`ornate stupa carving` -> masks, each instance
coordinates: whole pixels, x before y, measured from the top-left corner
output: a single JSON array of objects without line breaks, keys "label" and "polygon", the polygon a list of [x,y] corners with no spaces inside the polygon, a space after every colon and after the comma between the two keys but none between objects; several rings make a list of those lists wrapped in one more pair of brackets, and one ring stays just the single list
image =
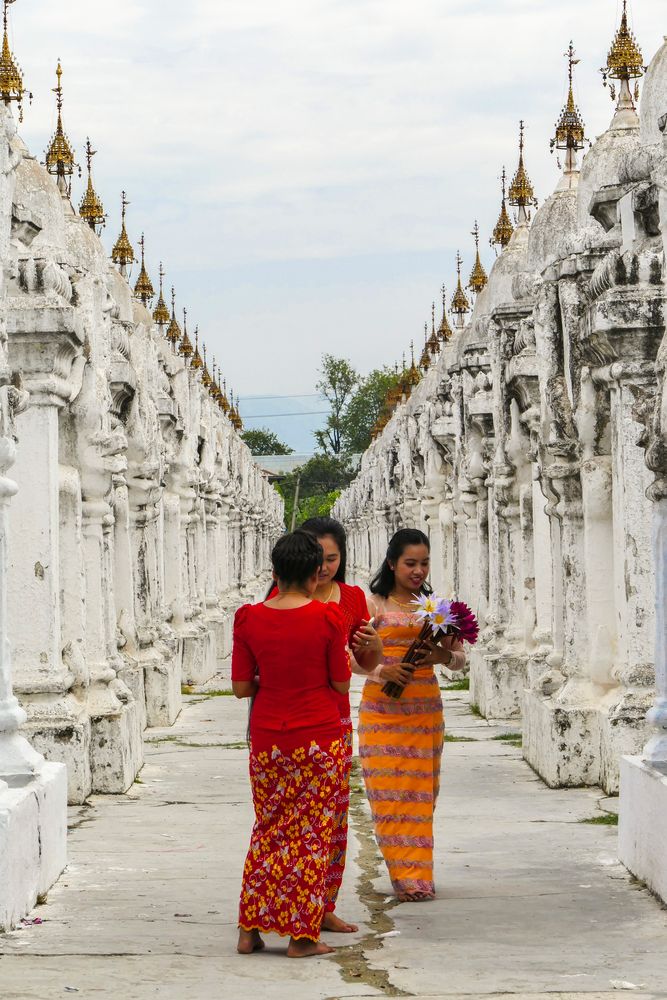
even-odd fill
[{"label": "ornate stupa carving", "polygon": [[154,288],[145,267],[145,237],[143,233],[140,240],[141,256],[141,269],[135,287],[135,294],[142,302],[146,307],[154,296]]},{"label": "ornate stupa carving", "polygon": [[85,193],[80,204],[79,214],[88,224],[92,230],[98,233],[106,223],[106,216],[103,205],[94,188],[92,177],[92,159],[97,152],[91,145],[89,136],[86,143],[87,185]]},{"label": "ornate stupa carving", "polygon": [[153,312],[153,321],[161,328],[169,324],[170,318],[170,314],[164,299],[163,288],[163,281],[165,273],[162,262],[160,262],[159,269],[159,295],[157,303]]},{"label": "ornate stupa carving", "polygon": [[119,266],[120,273],[127,278],[127,268],[136,260],[133,249],[128,237],[126,229],[126,210],[130,203],[127,199],[125,190],[122,193],[121,205],[122,223],[121,232],[113,248],[111,258],[113,262]]},{"label": "ornate stupa carving", "polygon": [[432,318],[431,329],[431,333],[428,342],[429,353],[432,359],[438,355],[440,351],[440,342],[435,324],[435,308],[436,310],[435,302],[433,302],[431,313]]},{"label": "ornate stupa carving", "polygon": [[52,91],[56,94],[57,112],[57,120],[56,129],[46,152],[45,165],[48,172],[56,178],[59,189],[64,197],[69,199],[71,192],[71,178],[77,166],[73,149],[67,136],[64,131],[62,119],[63,98],[62,77],[63,73],[60,61],[59,60],[56,71],[57,85]]},{"label": "ornate stupa carving", "polygon": [[509,204],[518,209],[517,218],[518,225],[526,225],[530,222],[531,214],[530,209],[537,206],[534,190],[526,169],[524,159],[525,135],[525,124],[523,119],[520,123],[519,154],[519,164],[509,189]]},{"label": "ornate stupa carving", "polygon": [[472,234],[475,241],[476,251],[475,263],[469,279],[468,287],[476,296],[480,293],[488,283],[488,276],[482,264],[479,251],[479,226],[476,220]]},{"label": "ornate stupa carving", "polygon": [[205,344],[203,344],[203,364],[201,380],[204,387],[210,390],[213,380],[208,367],[207,361],[206,348]]},{"label": "ornate stupa carving", "polygon": [[422,372],[426,373],[430,367],[431,361],[431,357],[429,349],[429,338],[428,323],[424,323],[424,346],[420,357],[419,366]]},{"label": "ornate stupa carving", "polygon": [[464,292],[461,279],[461,268],[463,262],[459,251],[457,253],[457,286],[451,304],[451,310],[455,318],[456,325],[459,329],[464,326],[466,314],[470,311],[470,303]]},{"label": "ornate stupa carving", "polygon": [[507,210],[507,176],[505,167],[503,166],[502,176],[501,180],[502,186],[502,193],[501,210],[490,240],[490,246],[500,247],[502,251],[509,243],[513,235],[514,229]]},{"label": "ornate stupa carving", "polygon": [[[635,103],[639,98],[639,80],[644,74],[646,70],[641,49],[628,25],[627,0],[623,0],[623,8],[620,26],[617,31],[608,54],[606,66],[601,69],[604,85],[607,86],[609,80],[613,81],[610,85],[611,100],[616,100],[616,86],[619,85],[617,111],[635,111]],[[631,81],[634,81],[634,100],[631,88]]]},{"label": "ornate stupa carving", "polygon": [[19,109],[19,121],[23,122],[23,100],[26,95],[32,100],[32,94],[25,89],[21,70],[14,57],[9,46],[8,27],[8,6],[15,2],[15,0],[4,0],[3,7],[3,20],[4,28],[2,50],[0,58],[0,97],[8,108],[15,101]]}]

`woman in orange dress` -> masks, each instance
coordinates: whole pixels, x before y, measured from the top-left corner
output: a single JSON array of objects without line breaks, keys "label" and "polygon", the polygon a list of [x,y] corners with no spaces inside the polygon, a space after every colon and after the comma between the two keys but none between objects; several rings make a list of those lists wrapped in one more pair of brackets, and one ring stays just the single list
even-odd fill
[{"label": "woman in orange dress", "polygon": [[313,600],[324,552],[314,536],[300,530],[280,539],[271,554],[279,592],[263,604],[242,606],[235,617],[232,663],[232,687],[237,698],[255,698],[250,721],[250,777],[256,818],[244,867],[239,913],[239,953],[250,954],[263,948],[262,931],[290,937],[287,953],[291,959],[327,954],[333,950],[319,940],[326,903],[326,884],[339,790],[345,769],[345,753],[336,693],[345,694],[349,688],[350,668],[339,607]]},{"label": "woman in orange dress", "polygon": [[[433,875],[433,821],[440,780],[440,768],[444,739],[444,716],[439,684],[433,668],[439,663],[460,670],[466,662],[461,643],[450,635],[437,644],[432,641],[418,659],[416,670],[402,662],[422,627],[413,604],[416,595],[429,592],[430,548],[428,538],[420,530],[402,529],[391,539],[383,565],[372,582],[369,606],[384,647],[384,663],[366,680],[359,715],[359,750],[366,789],[371,807],[377,842],[387,865],[394,892],[400,901],[428,901],[436,896]],[[384,695],[381,687],[390,680],[405,686],[400,700]]]}]

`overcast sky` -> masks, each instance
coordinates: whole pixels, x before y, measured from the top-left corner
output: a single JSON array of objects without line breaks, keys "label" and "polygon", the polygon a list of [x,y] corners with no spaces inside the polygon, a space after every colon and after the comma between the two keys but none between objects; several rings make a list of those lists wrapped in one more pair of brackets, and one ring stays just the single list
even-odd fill
[{"label": "overcast sky", "polygon": [[[111,217],[103,238],[109,249],[118,233],[121,188],[129,195],[128,232],[135,244],[145,228],[149,269],[155,282],[160,258],[192,318],[221,362],[230,384],[243,395],[311,393],[322,351],[345,355],[362,370],[396,359],[421,330],[444,280],[451,293],[456,249],[462,248],[467,276],[472,264],[472,225],[479,217],[486,266],[494,259],[487,240],[498,213],[500,168],[516,168],[518,118],[527,122],[527,165],[541,200],[554,190],[559,174],[548,143],[566,94],[566,49],[572,37],[582,62],[577,71],[577,97],[592,139],[606,128],[614,109],[599,74],[621,12],[617,0],[271,0],[66,0],[19,0],[11,9],[12,44],[34,98],[21,130],[29,146],[41,159],[55,121],[53,85],[57,57],[64,61],[65,127],[82,161],[87,133],[99,151],[94,163],[96,186]],[[632,21],[647,62],[659,46],[667,26],[664,0],[633,0]],[[74,198],[78,206],[83,182],[76,182]]]}]

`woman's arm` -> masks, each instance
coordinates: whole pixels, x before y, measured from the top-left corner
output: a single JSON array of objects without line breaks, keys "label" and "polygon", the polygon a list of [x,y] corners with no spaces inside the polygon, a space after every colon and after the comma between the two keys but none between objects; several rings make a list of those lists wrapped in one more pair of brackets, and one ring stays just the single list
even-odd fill
[{"label": "woman's arm", "polygon": [[328,625],[330,630],[330,639],[327,649],[327,666],[329,681],[332,688],[340,694],[345,694],[349,691],[351,674],[350,667],[350,661],[346,646],[345,636],[341,628],[342,617],[340,612],[336,606],[335,611],[328,609],[327,614]]},{"label": "woman's arm", "polygon": [[463,644],[452,635],[447,635],[438,643],[428,640],[423,650],[417,654],[415,661],[416,666],[441,665],[453,670],[462,670],[466,665],[467,659]]},{"label": "woman's arm", "polygon": [[256,680],[250,681],[245,681],[237,680],[232,682],[232,689],[234,694],[237,699],[246,699],[254,697],[260,687]]}]

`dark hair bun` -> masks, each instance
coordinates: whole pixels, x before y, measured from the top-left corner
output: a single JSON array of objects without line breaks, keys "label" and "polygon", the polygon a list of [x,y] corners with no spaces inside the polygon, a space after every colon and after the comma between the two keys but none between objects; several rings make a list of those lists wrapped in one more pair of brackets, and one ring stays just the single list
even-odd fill
[{"label": "dark hair bun", "polygon": [[276,544],[272,552],[272,562],[274,571],[279,581],[283,584],[300,586],[307,582],[322,565],[323,559],[323,550],[316,538],[308,532],[300,530],[283,535]]}]

